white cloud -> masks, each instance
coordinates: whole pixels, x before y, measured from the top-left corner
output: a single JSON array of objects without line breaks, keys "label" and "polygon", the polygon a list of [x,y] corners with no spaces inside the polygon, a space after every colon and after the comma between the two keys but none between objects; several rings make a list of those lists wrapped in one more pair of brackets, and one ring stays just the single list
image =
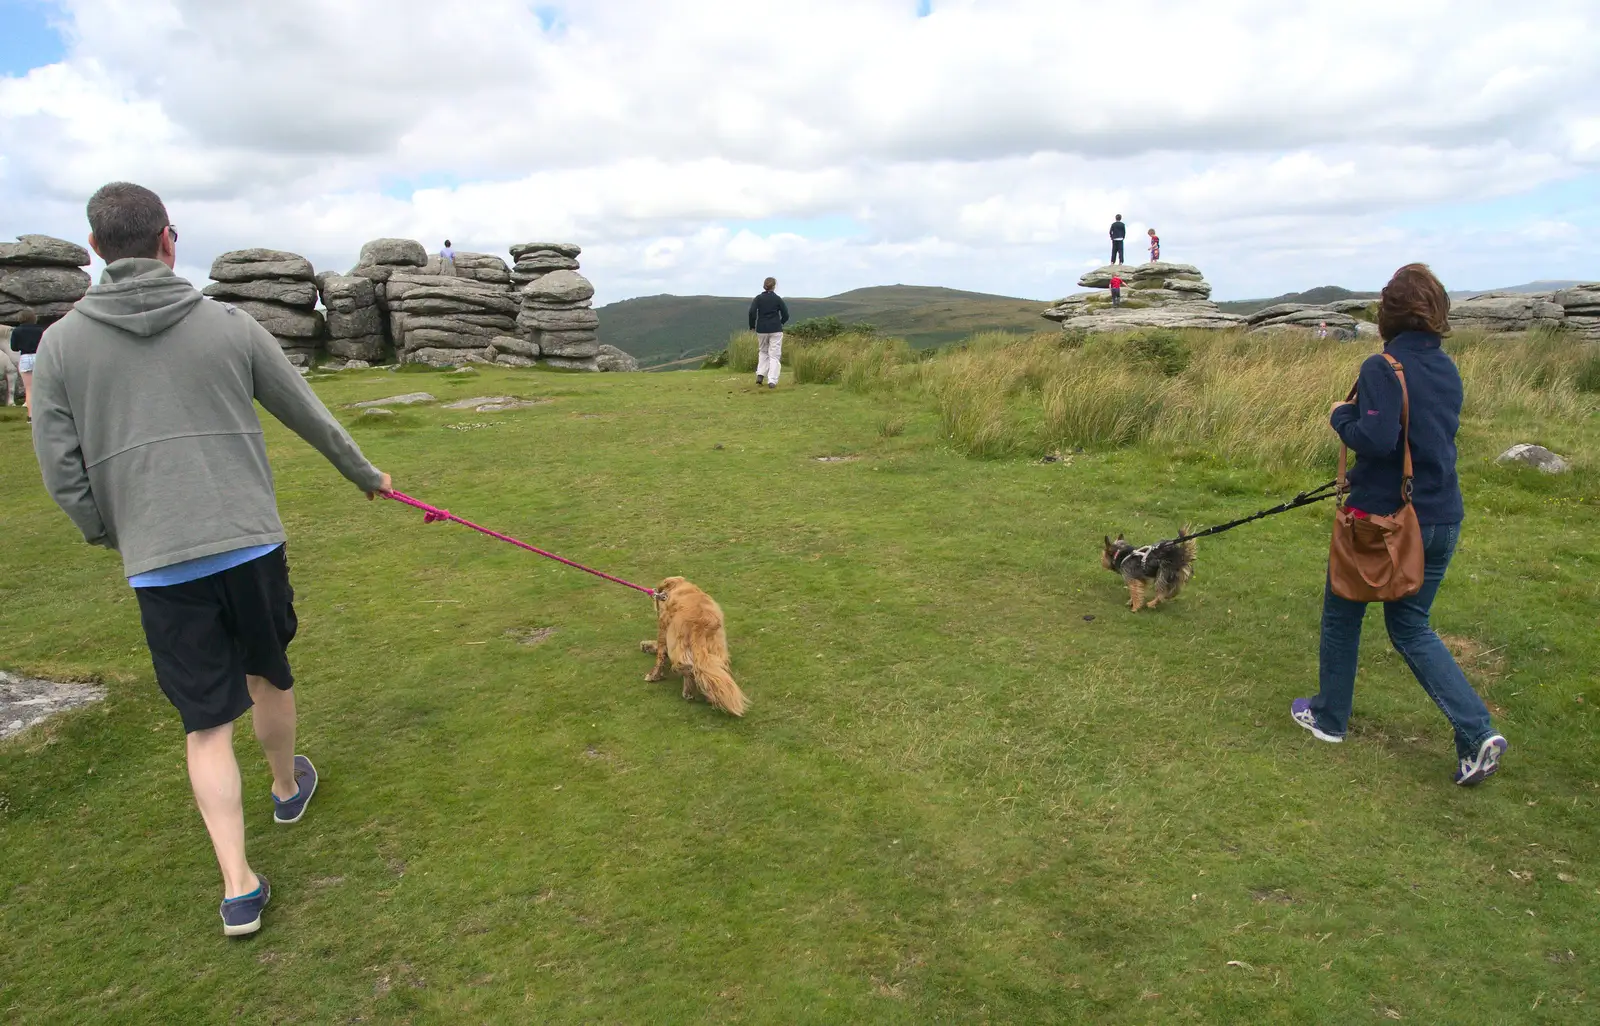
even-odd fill
[{"label": "white cloud", "polygon": [[[1542,255],[1514,230],[1484,230],[1427,211],[1493,203],[1600,170],[1592,97],[1600,94],[1600,14],[1580,0],[1508,8],[1487,2],[1207,3],[1149,0],[1134,7],[1055,0],[942,0],[922,19],[911,0],[815,0],[805,3],[599,1],[544,7],[504,0],[282,0],[222,5],[204,0],[60,0],[72,32],[66,61],[0,82],[0,226],[82,237],[82,201],[103,180],[130,178],[161,191],[182,229],[185,262],[244,245],[268,245],[303,252],[320,266],[347,267],[364,239],[390,234],[492,250],[536,236],[577,240],[602,301],[645,292],[747,292],[770,270],[799,295],[900,280],[1049,297],[1069,290],[1077,269],[1100,260],[1111,212],[1161,229],[1166,257],[1199,263],[1223,295],[1260,294],[1330,282],[1370,286],[1398,263],[1420,256],[1476,285],[1580,273],[1581,236],[1541,229]],[[803,222],[827,218],[860,226],[845,237],[809,238]],[[1595,212],[1544,211],[1531,220],[1571,226]]]}]

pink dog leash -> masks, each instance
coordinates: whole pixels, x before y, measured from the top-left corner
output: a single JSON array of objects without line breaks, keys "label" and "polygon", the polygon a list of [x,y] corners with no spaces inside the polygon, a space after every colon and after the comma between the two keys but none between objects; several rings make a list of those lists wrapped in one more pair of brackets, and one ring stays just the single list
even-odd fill
[{"label": "pink dog leash", "polygon": [[386,497],[424,511],[425,515],[424,524],[439,521],[452,521],[499,540],[516,546],[582,571],[646,594],[654,598],[656,594],[654,589],[636,584],[569,560],[504,534],[486,528],[442,509],[438,508],[397,491],[379,493]]}]

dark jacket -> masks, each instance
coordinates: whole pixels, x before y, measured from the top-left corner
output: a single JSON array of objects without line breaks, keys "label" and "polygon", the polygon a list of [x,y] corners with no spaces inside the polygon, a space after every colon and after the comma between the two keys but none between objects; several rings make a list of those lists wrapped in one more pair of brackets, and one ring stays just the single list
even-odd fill
[{"label": "dark jacket", "polygon": [[[1385,350],[1402,364],[1410,399],[1410,442],[1414,468],[1413,501],[1420,524],[1452,524],[1462,521],[1464,512],[1456,469],[1457,451],[1455,442],[1463,400],[1463,384],[1453,360],[1442,350],[1439,336],[1423,332],[1404,332],[1388,343]],[[1348,476],[1350,486],[1349,505],[1369,513],[1388,515],[1399,509],[1403,461],[1401,425],[1402,393],[1393,368],[1378,354],[1366,359],[1359,373],[1357,402],[1335,409],[1329,422],[1358,458]]]},{"label": "dark jacket", "polygon": [[37,324],[23,324],[15,327],[12,331],[10,339],[10,348],[15,352],[25,355],[36,354],[45,329]]},{"label": "dark jacket", "polygon": [[790,317],[785,301],[773,291],[764,291],[751,302],[748,314],[749,328],[761,334],[780,333]]},{"label": "dark jacket", "polygon": [[1110,238],[1114,240],[1123,240],[1126,236],[1126,222],[1118,221],[1114,221],[1110,228]]}]

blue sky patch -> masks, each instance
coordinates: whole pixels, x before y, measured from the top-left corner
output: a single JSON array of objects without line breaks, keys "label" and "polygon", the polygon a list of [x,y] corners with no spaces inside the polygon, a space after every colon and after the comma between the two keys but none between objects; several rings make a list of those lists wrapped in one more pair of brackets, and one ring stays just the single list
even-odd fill
[{"label": "blue sky patch", "polygon": [[422,174],[406,177],[385,178],[380,184],[379,189],[382,195],[395,199],[409,201],[417,191],[429,189],[442,189],[455,188],[474,180],[460,175],[446,172],[428,172]]},{"label": "blue sky patch", "polygon": [[1419,206],[1396,214],[1389,221],[1397,227],[1423,229],[1449,224],[1487,230],[1519,229],[1538,221],[1565,221],[1580,226],[1600,227],[1600,174],[1590,174],[1555,182],[1550,182],[1525,192],[1486,200]]},{"label": "blue sky patch", "polygon": [[854,218],[843,215],[830,215],[820,217],[798,218],[775,218],[723,221],[724,226],[735,232],[746,230],[763,237],[779,234],[795,234],[810,240],[828,240],[855,237],[865,233],[865,227]]},{"label": "blue sky patch", "polygon": [[917,0],[916,7],[917,18],[926,17],[932,13],[932,0]]},{"label": "blue sky patch", "polygon": [[61,20],[61,12],[55,4],[39,0],[0,0],[0,75],[23,77],[32,69],[60,62],[65,56],[66,48],[64,39],[56,26]]}]

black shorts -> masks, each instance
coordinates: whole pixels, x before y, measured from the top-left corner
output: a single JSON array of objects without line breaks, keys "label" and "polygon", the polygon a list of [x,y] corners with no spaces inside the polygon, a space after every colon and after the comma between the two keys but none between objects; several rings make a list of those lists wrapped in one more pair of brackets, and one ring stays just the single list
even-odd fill
[{"label": "black shorts", "polygon": [[286,651],[297,630],[285,548],[281,547],[247,563],[196,580],[169,586],[135,589],[159,686],[180,713],[186,733],[231,723],[252,706],[246,675],[261,676],[282,691],[292,688],[293,679]]}]

